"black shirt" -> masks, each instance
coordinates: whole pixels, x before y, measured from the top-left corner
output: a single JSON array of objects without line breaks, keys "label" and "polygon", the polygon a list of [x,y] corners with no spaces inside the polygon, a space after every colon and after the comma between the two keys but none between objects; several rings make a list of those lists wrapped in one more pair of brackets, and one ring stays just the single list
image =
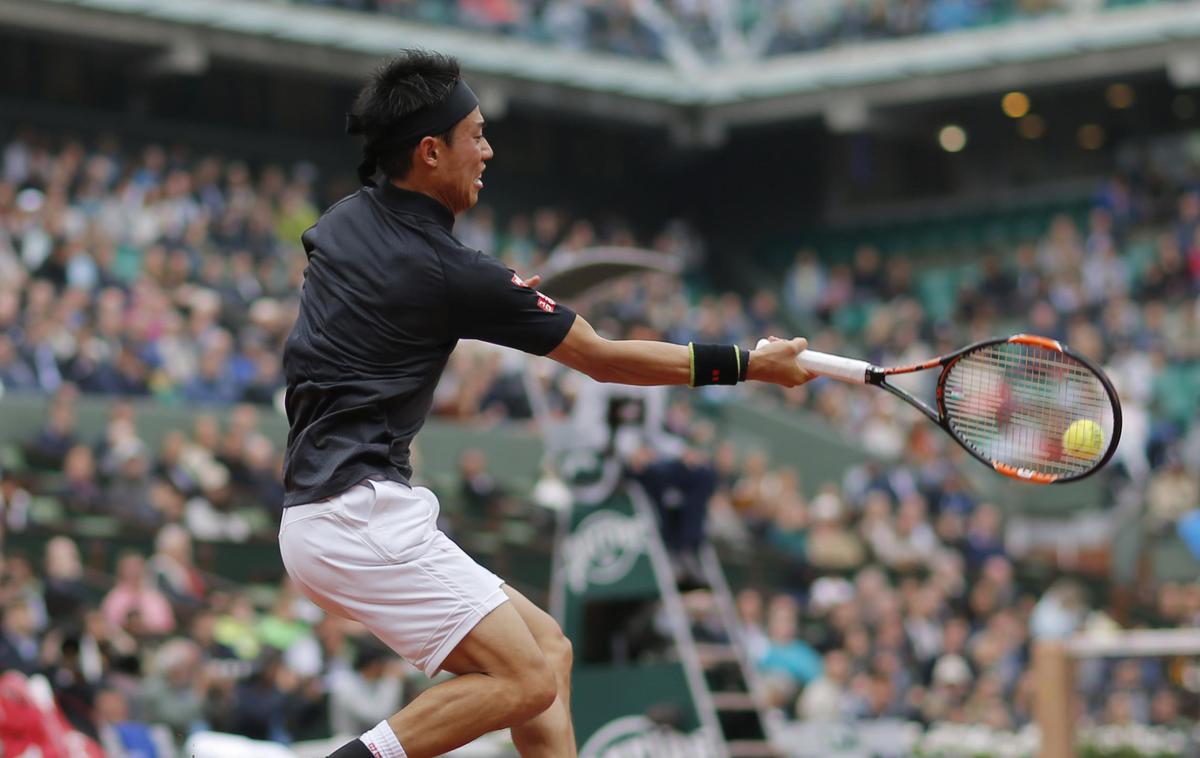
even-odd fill
[{"label": "black shirt", "polygon": [[339,493],[368,477],[407,482],[412,473],[409,448],[432,404],[434,390],[458,339],[470,337],[544,356],[558,346],[574,322],[574,312],[526,286],[517,275],[489,255],[465,247],[452,236],[453,214],[433,198],[385,184],[382,188],[363,188],[334,205],[301,237],[308,259],[298,318],[285,346],[283,361],[287,381],[286,408],[290,429],[284,467],[285,507],[313,502]]}]

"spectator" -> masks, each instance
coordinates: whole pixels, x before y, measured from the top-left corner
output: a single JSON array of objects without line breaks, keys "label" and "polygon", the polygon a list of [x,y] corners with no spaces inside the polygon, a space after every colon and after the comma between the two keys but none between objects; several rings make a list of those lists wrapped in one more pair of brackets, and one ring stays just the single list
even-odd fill
[{"label": "spectator", "polygon": [[468,449],[461,454],[459,461],[459,467],[463,505],[476,515],[483,515],[491,513],[494,506],[498,504],[503,495],[502,488],[487,468],[487,460],[485,455],[480,449]]},{"label": "spectator", "polygon": [[256,662],[250,676],[236,681],[228,707],[222,713],[221,724],[227,731],[254,739],[284,742],[289,741],[285,728],[288,702],[288,693],[294,686],[294,675],[287,671],[276,651],[268,651]]},{"label": "spectator", "polygon": [[971,571],[977,571],[987,559],[993,556],[1005,556],[1005,551],[1001,529],[1001,512],[991,503],[983,503],[978,506],[969,519],[965,542],[965,556],[968,567]]},{"label": "spectator", "polygon": [[816,721],[839,721],[847,715],[849,710],[848,689],[851,671],[849,659],[843,650],[835,649],[826,653],[823,660],[822,673],[805,687],[797,703],[796,714],[801,720]]},{"label": "spectator", "polygon": [[135,756],[139,758],[165,758],[154,738],[148,724],[130,719],[128,703],[122,693],[116,690],[103,690],[96,696],[96,719],[100,726],[100,743],[110,756]]},{"label": "spectator", "polygon": [[98,515],[107,510],[107,503],[97,478],[95,459],[90,447],[81,444],[70,447],[63,462],[64,481],[57,493],[68,513],[75,515]]},{"label": "spectator", "polygon": [[763,600],[762,593],[755,589],[748,588],[739,591],[736,597],[736,606],[748,657],[752,661],[759,661],[767,654],[770,644],[763,622]]},{"label": "spectator", "polygon": [[648,447],[643,447],[629,462],[630,471],[645,489],[657,508],[660,531],[674,568],[676,580],[682,590],[708,587],[708,581],[699,560],[699,551],[703,542],[708,503],[716,488],[716,474],[708,457],[702,452],[692,449],[685,449],[680,457],[657,458]]},{"label": "spectator", "polygon": [[936,555],[940,547],[935,534],[925,517],[925,502],[919,494],[912,494],[902,502],[894,522],[890,518],[880,517],[868,538],[875,555],[886,565],[896,571],[911,571],[923,566]]},{"label": "spectator", "polygon": [[1167,687],[1162,687],[1155,692],[1151,702],[1150,723],[1157,726],[1181,730],[1191,729],[1193,723],[1182,716],[1180,704],[1180,697],[1174,689]]},{"label": "spectator", "polygon": [[126,628],[135,612],[140,618],[141,628],[148,634],[157,635],[171,632],[175,626],[175,619],[170,605],[165,596],[155,587],[147,576],[144,557],[135,553],[127,552],[120,557],[117,567],[117,584],[105,597],[101,607],[107,621],[115,627]]},{"label": "spectator", "polygon": [[770,676],[780,694],[789,702],[798,690],[820,676],[822,669],[821,658],[812,647],[798,637],[798,610],[796,604],[785,595],[778,595],[773,600],[767,614],[767,630],[769,645],[765,655],[758,662],[759,669]]},{"label": "spectator", "polygon": [[61,467],[69,451],[76,442],[75,425],[74,390],[61,392],[55,396],[50,405],[47,423],[38,434],[25,448],[25,457],[29,465],[44,469],[57,469]]},{"label": "spectator", "polygon": [[298,591],[290,581],[285,581],[284,586],[278,594],[270,612],[259,621],[256,632],[261,643],[280,652],[285,652],[309,633],[309,626],[297,616],[295,608]]},{"label": "spectator", "polygon": [[178,524],[167,524],[159,531],[155,541],[155,552],[150,559],[148,567],[155,587],[167,598],[175,612],[187,618],[203,606],[206,592],[206,582],[193,562],[191,538],[187,531]]},{"label": "spectator", "polygon": [[6,470],[0,470],[0,535],[6,532],[19,532],[24,531],[28,523],[29,513],[32,506],[32,494],[24,488],[14,472]]},{"label": "spectator", "polygon": [[331,724],[336,734],[354,734],[364,732],[399,709],[402,701],[402,680],[397,674],[394,666],[389,665],[386,652],[375,645],[365,645],[356,652],[352,671],[345,671],[335,674],[331,678],[329,707]]},{"label": "spectator", "polygon": [[48,616],[59,624],[80,619],[88,601],[88,590],[83,580],[83,569],[77,546],[71,538],[64,536],[55,536],[45,546],[45,576],[43,596]]},{"label": "spectator", "polygon": [[111,460],[115,468],[115,473],[108,485],[103,498],[111,514],[130,526],[146,530],[156,528],[163,520],[163,514],[156,506],[152,498],[152,482],[149,475],[149,459],[144,443],[135,437],[128,437],[115,444],[111,451]]},{"label": "spectator", "polygon": [[39,389],[38,382],[33,370],[17,351],[16,347],[8,335],[0,333],[0,386],[8,392],[16,392],[33,391]]},{"label": "spectator", "polygon": [[232,649],[239,659],[250,661],[258,659],[261,649],[257,631],[259,621],[257,611],[249,598],[244,594],[238,593],[230,598],[226,612],[218,617],[214,626],[214,640]]},{"label": "spectator", "polygon": [[203,727],[207,722],[206,704],[212,671],[202,662],[200,648],[190,640],[176,638],[166,642],[157,650],[153,672],[146,681],[144,691],[145,717],[148,722],[164,724],[170,729],[177,742],[182,742],[187,735]]},{"label": "spectator", "polygon": [[9,600],[23,600],[31,616],[34,630],[38,632],[44,631],[49,625],[49,618],[42,597],[42,586],[30,560],[24,554],[13,551],[8,554],[3,563],[4,574],[0,583],[0,604]]},{"label": "spectator", "polygon": [[828,570],[843,570],[855,568],[862,565],[866,557],[862,544],[856,536],[843,525],[842,504],[835,488],[827,487],[812,500],[809,510],[812,526],[808,541],[808,557],[811,564],[819,569]]},{"label": "spectator", "polygon": [[1152,475],[1146,490],[1146,509],[1152,525],[1158,527],[1174,524],[1184,514],[1200,506],[1200,478],[1186,469],[1180,456],[1176,453],[1172,452],[1163,466]]},{"label": "spectator", "polygon": [[1049,588],[1033,609],[1029,620],[1030,635],[1035,638],[1062,639],[1077,629],[1082,623],[1087,605],[1083,589],[1075,582],[1063,579],[1057,582]]},{"label": "spectator", "polygon": [[33,614],[25,598],[12,598],[3,607],[3,616],[0,620],[0,670],[13,670],[32,675],[40,668],[40,651]]}]

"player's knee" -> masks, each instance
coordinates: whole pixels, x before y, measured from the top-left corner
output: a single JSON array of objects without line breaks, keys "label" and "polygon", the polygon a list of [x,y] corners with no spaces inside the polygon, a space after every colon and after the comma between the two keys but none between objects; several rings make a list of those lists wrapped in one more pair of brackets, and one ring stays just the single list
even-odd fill
[{"label": "player's knee", "polygon": [[544,641],[543,650],[548,662],[554,671],[560,674],[569,675],[573,664],[573,647],[571,641],[560,631],[556,630],[555,634],[551,635],[549,639]]},{"label": "player's knee", "polygon": [[535,717],[550,707],[554,702],[557,695],[557,685],[553,670],[546,661],[542,660],[538,664],[530,666],[524,671],[518,684],[518,696],[514,711],[513,724],[519,724]]}]

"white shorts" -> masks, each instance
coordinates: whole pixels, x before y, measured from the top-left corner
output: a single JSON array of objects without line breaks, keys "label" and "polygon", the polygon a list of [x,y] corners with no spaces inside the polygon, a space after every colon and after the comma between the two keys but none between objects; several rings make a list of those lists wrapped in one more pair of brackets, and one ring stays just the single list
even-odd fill
[{"label": "white shorts", "polygon": [[398,482],[368,480],[328,499],[284,509],[279,539],[284,568],[305,594],[324,611],[362,623],[394,651],[432,677],[460,641],[490,612],[508,600],[499,577],[478,564],[436,527],[440,508],[435,494],[423,487],[411,488]]}]

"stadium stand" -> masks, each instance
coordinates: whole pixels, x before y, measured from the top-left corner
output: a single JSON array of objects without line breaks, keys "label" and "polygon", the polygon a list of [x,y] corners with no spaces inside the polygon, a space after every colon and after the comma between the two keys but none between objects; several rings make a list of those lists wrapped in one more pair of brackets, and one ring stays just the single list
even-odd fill
[{"label": "stadium stand", "polygon": [[[746,631],[746,645],[796,755],[828,756],[878,730],[879,754],[947,750],[996,729],[1008,754],[1033,754],[1034,644],[1082,632],[1200,625],[1200,142],[1196,137],[1195,1],[1175,0],[597,0],[294,0],[163,4],[126,0],[0,1],[0,56],[17,75],[0,87],[0,672],[0,754],[38,742],[45,753],[169,756],[221,732],[325,754],[319,745],[374,722],[356,704],[406,702],[428,684],[414,669],[379,660],[377,643],[358,626],[322,615],[283,578],[275,540],[281,496],[280,350],[294,317],[304,263],[298,235],[349,184],[286,139],[330,139],[325,126],[292,124],[301,92],[335,116],[366,63],[414,28],[463,56],[519,158],[536,157],[495,194],[457,222],[456,235],[523,273],[537,273],[554,252],[598,245],[637,246],[685,258],[685,276],[619,281],[580,308],[603,333],[751,345],[764,334],[806,334],[817,348],[888,364],[924,358],[982,337],[1027,330],[1059,338],[1102,365],[1118,386],[1126,416],[1122,444],[1111,466],[1082,484],[1037,490],[996,480],[901,403],[822,379],[790,392],[750,385],[670,395],[663,428],[715,482],[698,525],[718,548]],[[416,449],[417,477],[442,497],[444,530],[540,605],[547,606],[552,535],[564,487],[544,457],[519,355],[465,342],[455,351]],[[1199,744],[1200,682],[1193,657],[1080,661],[1078,723],[1143,743],[1136,755],[1182,755]],[[1037,140],[996,128],[998,92],[1026,78],[1051,133]],[[76,17],[82,35],[105,41],[109,22],[135,40],[110,58],[45,42]],[[564,416],[579,393],[579,377],[542,361],[551,415]],[[1119,72],[1137,80],[1138,108],[1105,106],[1094,79]],[[951,158],[925,137],[965,113],[972,148]],[[744,193],[772,195],[762,209],[729,191],[763,170],[765,154],[789,177]],[[628,641],[634,664],[656,662],[656,614]],[[1103,124],[1110,142],[1085,151],[1071,137],[1084,118]],[[723,643],[703,602],[689,606],[695,638]],[[668,183],[706,185],[660,206],[643,201]],[[1169,51],[1168,75],[1152,78],[1149,49]],[[861,106],[862,119],[838,120],[843,95]],[[694,201],[689,221],[660,221]],[[196,58],[187,42],[203,38],[214,47]],[[1143,727],[1170,730],[1161,745]],[[898,199],[892,214],[867,206]],[[171,37],[165,53],[146,38]],[[794,142],[813,147],[789,161]]]},{"label": "stadium stand", "polygon": [[589,2],[585,0],[521,0],[440,2],[435,0],[291,0],[300,3],[379,13],[432,24],[455,26],[568,48],[663,60],[668,39],[681,40],[708,58],[729,58],[727,37],[735,30],[747,39],[742,48],[767,56],[822,49],[868,41],[941,33],[1022,22],[1042,17],[1091,12],[1165,0],[888,0],[879,3],[865,0],[784,0],[778,3],[749,0],[673,1],[657,4]]},{"label": "stadium stand", "polygon": [[[266,565],[227,545],[271,538],[280,503],[278,421],[269,405],[279,387],[278,350],[293,312],[300,258],[292,241],[314,214],[312,174],[169,153],[153,145],[127,155],[114,142],[48,141],[21,136],[6,143],[1,194],[0,374],[9,398],[37,403],[21,433],[8,429],[0,502],[10,544],[27,532],[35,552],[6,551],[3,578],[3,666],[47,673],[59,696],[82,704],[64,715],[81,734],[134,746],[149,725],[165,725],[178,743],[200,727],[284,742],[330,736],[341,698],[370,697],[370,645],[352,625],[320,616]],[[803,718],[896,718],[1020,728],[1031,719],[1027,642],[1119,616],[1169,624],[1200,615],[1200,591],[1191,583],[1164,582],[1150,602],[1118,605],[1112,594],[1025,571],[1003,540],[1005,515],[958,475],[948,443],[888,398],[857,403],[840,384],[822,382],[774,394],[773,402],[821,418],[871,456],[839,479],[808,475],[729,442],[714,445],[711,425],[701,419],[724,398],[700,392],[698,407],[674,405],[666,429],[703,451],[718,481],[707,514],[708,534],[732,556],[768,553],[773,560],[745,563],[739,606],[776,708]],[[1200,335],[1200,197],[1195,186],[1176,187],[1166,205],[1133,182],[1123,203],[1102,191],[1085,214],[1054,215],[1044,227],[1023,226],[976,263],[930,267],[904,254],[881,255],[865,240],[845,262],[805,249],[776,282],[748,295],[687,293],[673,280],[626,283],[587,311],[594,323],[615,334],[632,322],[677,340],[750,342],[756,334],[799,330],[880,363],[904,362],[1029,319],[1034,330],[1061,338],[1109,367],[1125,398],[1127,442],[1108,476],[1110,505],[1145,500],[1148,530],[1161,535],[1196,503]],[[632,238],[620,224],[602,231],[549,209],[506,220],[481,207],[460,223],[460,237],[533,271],[551,250]],[[1088,720],[1178,726],[1191,702],[1162,665],[1123,662],[1089,669]],[[439,414],[479,422],[518,424],[530,414],[511,361],[490,347],[460,349],[439,392]],[[487,457],[472,452],[457,474],[442,462],[430,471],[460,489],[456,530],[477,531],[478,518],[506,524],[510,543],[532,542],[512,527],[537,513],[489,483]],[[678,230],[655,241],[661,249],[688,244],[689,235]],[[135,406],[125,399],[97,406],[89,396],[154,399]],[[261,592],[230,580],[269,580]],[[477,545],[506,561],[504,544]],[[65,527],[71,536],[35,537]]]}]

